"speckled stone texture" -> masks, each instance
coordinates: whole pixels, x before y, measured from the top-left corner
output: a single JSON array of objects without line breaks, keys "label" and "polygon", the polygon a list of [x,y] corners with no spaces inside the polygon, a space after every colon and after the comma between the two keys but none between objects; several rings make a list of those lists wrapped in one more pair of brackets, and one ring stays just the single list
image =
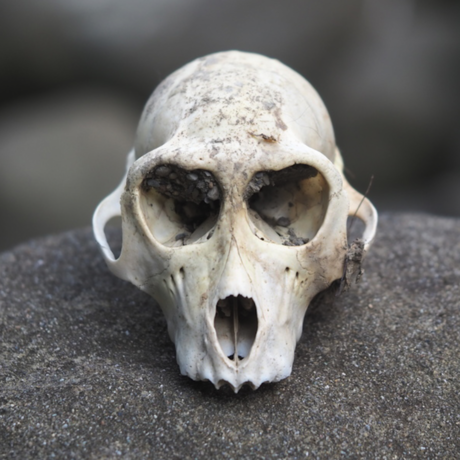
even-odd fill
[{"label": "speckled stone texture", "polygon": [[32,241],[0,255],[0,458],[17,459],[41,458],[130,459],[239,458],[281,458],[452,459],[460,456],[460,220],[439,218],[426,215],[388,214],[381,217],[377,239],[365,263],[365,274],[359,285],[340,297],[328,296],[306,317],[303,336],[297,348],[292,376],[280,383],[263,385],[257,392],[245,388],[236,395],[227,389],[217,391],[207,382],[194,382],[180,375],[162,314],[151,298],[108,273],[88,228]]}]

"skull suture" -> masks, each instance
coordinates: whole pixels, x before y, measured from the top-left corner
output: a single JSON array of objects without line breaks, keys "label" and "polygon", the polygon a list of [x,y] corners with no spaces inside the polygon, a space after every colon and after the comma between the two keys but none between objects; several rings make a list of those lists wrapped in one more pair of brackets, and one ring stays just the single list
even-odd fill
[{"label": "skull suture", "polygon": [[[323,102],[308,82],[278,61],[254,54],[233,51],[214,54],[195,60],[174,73],[159,85],[146,105],[139,125],[134,149],[128,157],[128,170],[119,187],[98,206],[93,219],[94,232],[110,270],[116,275],[131,282],[154,297],[160,305],[167,320],[169,335],[175,344],[180,372],[196,380],[209,380],[218,388],[227,383],[237,392],[245,383],[256,389],[264,382],[278,381],[290,375],[296,343],[301,336],[303,319],[311,298],[343,276],[349,246],[347,240],[347,217],[355,215],[364,222],[364,252],[368,249],[376,230],[377,214],[370,202],[349,186],[342,174],[343,164],[335,143],[332,125]],[[112,217],[122,215],[123,246],[120,257],[115,259],[104,234],[104,226]]]}]

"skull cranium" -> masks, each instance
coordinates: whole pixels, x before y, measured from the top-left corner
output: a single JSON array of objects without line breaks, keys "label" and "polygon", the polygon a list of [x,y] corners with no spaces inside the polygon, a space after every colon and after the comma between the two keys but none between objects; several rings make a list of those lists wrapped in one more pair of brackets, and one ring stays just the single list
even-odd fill
[{"label": "skull cranium", "polygon": [[[255,388],[266,382],[281,380],[291,374],[295,347],[301,335],[303,318],[312,298],[342,276],[348,249],[346,219],[355,213],[364,223],[364,252],[368,249],[376,230],[377,214],[371,203],[348,185],[342,173],[342,160],[336,146],[331,122],[321,99],[308,82],[278,61],[254,54],[233,51],[219,53],[195,60],[169,76],[155,91],[146,106],[139,124],[134,151],[129,155],[127,172],[119,187],[98,206],[93,217],[94,232],[108,266],[114,274],[133,283],[158,301],[167,320],[169,335],[174,342],[181,373],[197,380],[210,380],[217,388],[227,383],[237,392],[245,383]],[[103,232],[109,218],[122,215],[123,246],[120,257],[115,259]]]}]

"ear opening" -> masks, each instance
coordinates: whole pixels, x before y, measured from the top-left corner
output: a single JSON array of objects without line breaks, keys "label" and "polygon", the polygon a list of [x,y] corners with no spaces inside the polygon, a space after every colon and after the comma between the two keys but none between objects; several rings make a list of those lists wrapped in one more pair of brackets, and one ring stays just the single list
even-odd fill
[{"label": "ear opening", "polygon": [[[117,261],[117,260],[107,240],[105,229],[109,222],[116,222],[117,218],[121,218],[121,212],[120,199],[124,189],[129,169],[135,160],[135,153],[133,149],[127,156],[126,171],[122,180],[116,189],[104,199],[101,202],[97,207],[94,213],[92,222],[93,226],[93,231],[95,238],[99,245],[106,261],[109,266]],[[117,256],[119,255],[117,250]]]},{"label": "ear opening", "polygon": [[349,215],[347,219],[347,238],[348,242],[352,242],[358,239],[363,239],[363,235],[366,227],[364,223],[361,219],[354,215]]},{"label": "ear opening", "polygon": [[104,233],[106,237],[108,244],[111,249],[115,259],[118,260],[120,256],[121,252],[122,242],[122,221],[121,216],[115,216],[109,220],[105,226]]},{"label": "ear opening", "polygon": [[[359,232],[364,243],[364,250],[367,251],[374,239],[376,233],[378,217],[377,211],[370,201],[364,196],[351,187],[351,185],[343,177],[344,187],[348,195],[350,205],[349,206],[349,213],[348,213],[350,225],[354,219],[359,219],[361,222],[361,231]],[[350,236],[353,236],[353,232],[349,230]]]}]

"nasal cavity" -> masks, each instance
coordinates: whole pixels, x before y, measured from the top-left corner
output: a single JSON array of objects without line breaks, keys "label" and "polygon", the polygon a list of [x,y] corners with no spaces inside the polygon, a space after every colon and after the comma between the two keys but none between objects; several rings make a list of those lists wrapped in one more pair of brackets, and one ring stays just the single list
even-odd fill
[{"label": "nasal cavity", "polygon": [[258,325],[257,311],[255,303],[252,299],[239,295],[237,296],[230,296],[217,301],[214,325],[219,343],[223,352],[230,360],[237,361],[242,360],[249,355],[257,333]]}]

